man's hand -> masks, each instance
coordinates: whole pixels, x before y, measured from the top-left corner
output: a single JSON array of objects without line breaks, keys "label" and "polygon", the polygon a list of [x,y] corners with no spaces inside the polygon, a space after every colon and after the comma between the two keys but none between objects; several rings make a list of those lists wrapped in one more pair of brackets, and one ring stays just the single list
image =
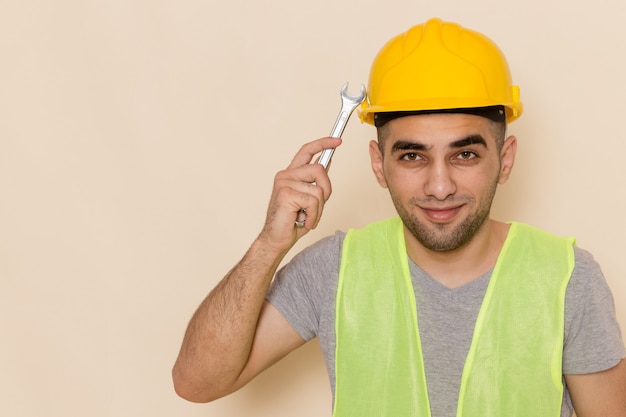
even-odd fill
[{"label": "man's hand", "polygon": [[[258,238],[278,252],[288,251],[296,241],[310,230],[316,227],[321,217],[324,205],[330,196],[332,191],[330,180],[322,165],[316,163],[312,164],[313,158],[323,150],[338,147],[341,143],[341,138],[322,138],[306,144],[302,146],[286,169],[279,172],[275,176],[273,189],[269,204],[265,225]],[[295,222],[301,209],[306,210],[306,218],[304,227],[296,227]]]}]

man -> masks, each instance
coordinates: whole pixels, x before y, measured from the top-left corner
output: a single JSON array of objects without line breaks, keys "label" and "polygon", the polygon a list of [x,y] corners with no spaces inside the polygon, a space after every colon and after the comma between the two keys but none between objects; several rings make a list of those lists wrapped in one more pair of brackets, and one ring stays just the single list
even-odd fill
[{"label": "man", "polygon": [[[506,183],[514,164],[518,139],[506,135],[506,125],[523,113],[517,86],[512,86],[507,62],[495,44],[481,34],[434,18],[391,40],[376,57],[371,71],[367,102],[360,108],[361,119],[378,127],[378,140],[370,143],[371,164],[378,183],[389,191],[399,216],[323,239],[302,252],[275,275],[278,265],[297,240],[318,224],[332,187],[322,165],[310,163],[321,150],[340,146],[341,139],[323,138],[304,145],[287,168],[276,175],[265,226],[244,257],[203,301],[190,322],[173,374],[177,394],[191,401],[207,402],[231,393],[308,340],[318,336],[329,371],[334,399],[334,416],[570,416],[574,408],[578,416],[626,416],[626,363],[623,343],[614,312],[612,296],[598,266],[589,253],[575,246],[572,239],[562,239],[520,223],[503,223],[490,219],[490,207],[498,184]],[[308,214],[303,228],[293,225],[302,207]]]}]

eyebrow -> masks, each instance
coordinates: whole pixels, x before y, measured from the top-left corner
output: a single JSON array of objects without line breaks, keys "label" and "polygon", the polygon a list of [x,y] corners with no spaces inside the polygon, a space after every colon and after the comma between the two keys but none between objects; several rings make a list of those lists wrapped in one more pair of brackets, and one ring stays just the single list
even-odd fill
[{"label": "eyebrow", "polygon": [[433,147],[431,146],[427,146],[421,143],[408,140],[398,140],[392,145],[391,152],[393,153],[399,151],[405,151],[409,150],[420,151],[426,151]]},{"label": "eyebrow", "polygon": [[474,134],[476,135],[471,135],[463,139],[458,140],[453,142],[448,146],[451,148],[461,148],[466,147],[472,145],[481,145],[487,149],[488,147],[487,142],[484,137],[478,134]]},{"label": "eyebrow", "polygon": [[[431,149],[432,145],[428,146],[422,143],[409,140],[397,140],[392,146],[391,151],[392,153],[400,151],[427,151]],[[456,149],[466,147],[472,145],[480,145],[487,149],[488,147],[487,142],[482,135],[476,134],[454,141],[447,146],[452,149]]]}]

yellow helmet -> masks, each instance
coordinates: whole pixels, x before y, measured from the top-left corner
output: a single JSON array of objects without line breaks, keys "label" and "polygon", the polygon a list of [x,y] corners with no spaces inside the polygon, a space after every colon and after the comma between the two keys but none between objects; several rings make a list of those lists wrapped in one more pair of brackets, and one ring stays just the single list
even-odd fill
[{"label": "yellow helmet", "polygon": [[496,44],[482,34],[462,27],[454,23],[443,22],[439,19],[432,19],[423,24],[417,25],[390,40],[379,52],[371,67],[367,99],[360,105],[359,116],[363,122],[374,124],[374,115],[378,113],[459,109],[471,109],[495,106],[504,106],[508,123],[522,115],[523,108],[520,98],[519,87],[512,85],[510,72],[506,59]]}]

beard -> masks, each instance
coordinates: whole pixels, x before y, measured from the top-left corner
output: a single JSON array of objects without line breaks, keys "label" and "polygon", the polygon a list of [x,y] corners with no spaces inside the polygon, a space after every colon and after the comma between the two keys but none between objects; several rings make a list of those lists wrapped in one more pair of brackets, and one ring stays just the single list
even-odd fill
[{"label": "beard", "polygon": [[443,201],[439,201],[433,198],[421,198],[414,197],[410,198],[407,205],[403,205],[398,197],[391,193],[391,197],[397,211],[405,226],[418,242],[431,251],[441,252],[452,251],[460,248],[468,243],[488,220],[491,207],[498,183],[494,182],[492,186],[484,193],[477,207],[457,225],[432,223],[427,221],[423,221],[409,211],[409,207],[420,206],[432,207],[442,203],[449,205],[465,204],[470,206],[477,201],[471,196],[450,196]]}]

